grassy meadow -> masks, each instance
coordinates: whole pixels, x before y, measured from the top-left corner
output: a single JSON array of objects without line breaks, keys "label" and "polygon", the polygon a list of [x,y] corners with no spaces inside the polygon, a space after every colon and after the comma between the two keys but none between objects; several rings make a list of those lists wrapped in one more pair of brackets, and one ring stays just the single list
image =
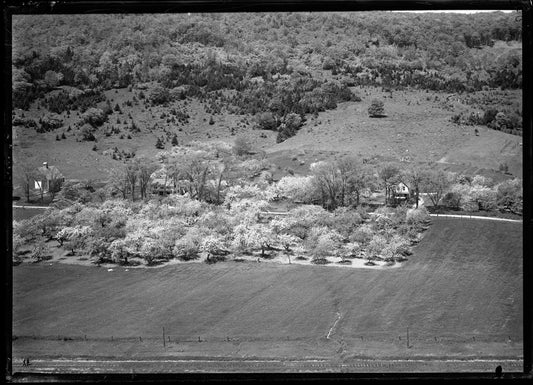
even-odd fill
[{"label": "grassy meadow", "polygon": [[[195,141],[221,140],[232,144],[237,137],[245,137],[253,143],[256,150],[265,152],[266,159],[275,166],[274,174],[279,177],[287,174],[289,169],[300,174],[309,174],[309,163],[347,154],[353,154],[378,161],[403,161],[419,163],[431,163],[449,171],[488,176],[498,181],[509,177],[498,171],[499,164],[506,163],[509,167],[509,172],[516,177],[522,177],[522,137],[478,126],[462,126],[451,123],[450,119],[453,113],[446,101],[446,94],[437,92],[396,91],[391,95],[373,87],[352,87],[353,92],[362,96],[362,102],[342,102],[335,110],[320,112],[316,118],[311,116],[295,136],[277,144],[274,131],[253,129],[255,125],[252,117],[228,114],[216,115],[214,124],[209,125],[209,116],[202,103],[195,101],[175,101],[166,107],[155,106],[148,109],[141,103],[129,107],[124,104],[139,92],[120,89],[107,91],[106,96],[114,106],[118,102],[122,107],[122,112],[112,112],[107,123],[122,129],[123,139],[118,135],[108,137],[100,135],[97,143],[77,142],[77,131],[66,132],[66,139],[55,141],[57,132],[37,133],[32,129],[19,126],[14,127],[14,173],[20,173],[18,168],[22,162],[39,164],[46,161],[58,167],[67,178],[76,179],[107,180],[109,171],[121,163],[102,153],[115,147],[120,150],[133,151],[139,156],[154,157],[160,151],[154,146],[158,137],[166,137],[165,150],[171,149],[170,138],[163,130],[176,135],[180,145]],[[182,126],[169,123],[160,115],[173,107],[182,109],[190,115],[189,123]],[[369,118],[366,110],[372,98],[384,98],[386,118]],[[62,112],[66,128],[78,119],[76,113]],[[43,113],[33,105],[24,115],[37,120]],[[129,140],[127,126],[133,121],[142,128],[140,133],[132,133]],[[480,132],[479,137],[473,132],[476,127]],[[512,98],[518,98],[520,93],[514,92]]]}]

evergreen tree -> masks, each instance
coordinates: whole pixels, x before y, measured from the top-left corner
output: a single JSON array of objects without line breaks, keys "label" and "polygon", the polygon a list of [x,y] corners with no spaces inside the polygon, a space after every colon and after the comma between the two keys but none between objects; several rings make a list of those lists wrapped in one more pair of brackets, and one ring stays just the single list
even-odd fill
[{"label": "evergreen tree", "polygon": [[174,134],[174,136],[172,138],[171,142],[172,146],[178,146],[178,139],[176,134]]}]

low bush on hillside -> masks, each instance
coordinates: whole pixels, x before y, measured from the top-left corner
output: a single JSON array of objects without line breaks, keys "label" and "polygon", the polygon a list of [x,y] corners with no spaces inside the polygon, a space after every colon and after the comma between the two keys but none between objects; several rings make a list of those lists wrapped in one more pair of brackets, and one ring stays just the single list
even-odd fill
[{"label": "low bush on hillside", "polygon": [[42,133],[52,131],[63,126],[63,121],[59,115],[55,114],[48,114],[39,119],[39,124],[36,128],[36,132]]}]

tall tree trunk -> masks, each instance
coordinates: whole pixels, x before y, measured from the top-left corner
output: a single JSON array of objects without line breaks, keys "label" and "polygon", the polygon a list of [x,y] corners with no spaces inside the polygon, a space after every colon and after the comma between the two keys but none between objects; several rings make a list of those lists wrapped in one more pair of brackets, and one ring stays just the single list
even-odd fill
[{"label": "tall tree trunk", "polygon": [[218,180],[217,186],[216,199],[216,203],[219,204],[220,204],[220,196],[221,184],[223,176],[223,173],[221,173]]}]

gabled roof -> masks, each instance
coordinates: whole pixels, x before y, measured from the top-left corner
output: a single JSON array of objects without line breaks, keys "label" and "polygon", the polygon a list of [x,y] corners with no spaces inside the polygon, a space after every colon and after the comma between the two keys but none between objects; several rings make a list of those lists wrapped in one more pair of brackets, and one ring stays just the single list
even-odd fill
[{"label": "gabled roof", "polygon": [[42,166],[38,168],[39,173],[44,176],[48,180],[64,178],[64,177],[61,173],[56,166],[52,166],[44,167],[46,166]]}]

